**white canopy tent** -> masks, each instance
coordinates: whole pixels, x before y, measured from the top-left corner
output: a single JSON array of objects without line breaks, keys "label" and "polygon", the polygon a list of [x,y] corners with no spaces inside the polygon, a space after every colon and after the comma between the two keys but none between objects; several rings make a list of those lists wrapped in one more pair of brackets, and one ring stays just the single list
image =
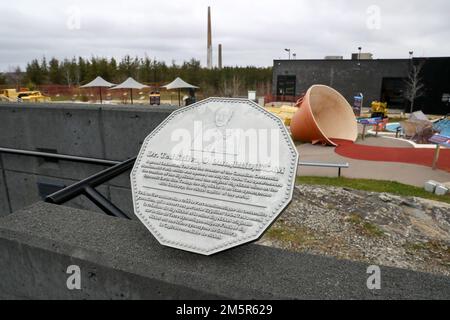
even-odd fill
[{"label": "white canopy tent", "polygon": [[198,89],[199,87],[192,85],[188,83],[181,79],[182,78],[177,77],[175,80],[168,84],[162,87],[168,90],[178,90],[178,95],[179,105],[181,105],[181,89]]},{"label": "white canopy tent", "polygon": [[98,88],[99,90],[99,95],[101,104],[102,102],[102,88],[109,88],[115,86],[115,84],[109,82],[103,79],[102,77],[98,76],[95,79],[88,83],[80,87],[81,88]]},{"label": "white canopy tent", "polygon": [[110,88],[110,90],[123,89],[129,89],[130,91],[131,104],[133,104],[133,99],[132,90],[135,89],[139,90],[144,88],[148,88],[149,86],[146,85],[138,82],[132,78],[130,77],[120,84],[117,85],[112,88]]}]

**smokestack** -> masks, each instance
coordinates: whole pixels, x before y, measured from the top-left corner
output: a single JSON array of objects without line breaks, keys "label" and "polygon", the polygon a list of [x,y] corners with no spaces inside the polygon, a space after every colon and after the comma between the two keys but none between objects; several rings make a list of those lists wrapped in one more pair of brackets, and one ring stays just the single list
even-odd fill
[{"label": "smokestack", "polygon": [[207,67],[208,69],[212,69],[212,37],[211,18],[211,10],[209,6],[208,8],[208,26],[207,45]]},{"label": "smokestack", "polygon": [[222,69],[222,44],[219,44],[218,49],[218,68],[221,69]]}]

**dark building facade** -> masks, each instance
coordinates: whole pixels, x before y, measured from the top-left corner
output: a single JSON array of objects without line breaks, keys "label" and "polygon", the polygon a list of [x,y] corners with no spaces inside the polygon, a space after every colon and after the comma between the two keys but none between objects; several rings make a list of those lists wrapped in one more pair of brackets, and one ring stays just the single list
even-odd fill
[{"label": "dark building facade", "polygon": [[421,76],[424,87],[424,95],[415,101],[415,110],[422,110],[427,113],[440,114],[450,113],[449,101],[443,101],[443,97],[450,93],[450,57],[446,58],[383,59],[375,60],[275,60],[273,70],[273,95],[278,97],[299,96],[305,93],[309,87],[315,84],[327,85],[336,89],[352,104],[356,94],[363,93],[364,97],[364,106],[369,108],[371,101],[379,101],[388,102],[388,106],[392,108],[409,110],[409,102],[405,99],[406,81],[410,72],[412,64],[422,64]]}]

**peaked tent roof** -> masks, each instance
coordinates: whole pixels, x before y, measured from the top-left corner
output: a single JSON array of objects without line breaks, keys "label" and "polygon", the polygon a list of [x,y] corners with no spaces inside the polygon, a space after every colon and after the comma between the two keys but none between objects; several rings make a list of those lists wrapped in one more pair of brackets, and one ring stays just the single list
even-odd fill
[{"label": "peaked tent roof", "polygon": [[132,78],[130,77],[120,84],[116,85],[115,87],[111,88],[111,90],[116,89],[140,89],[150,87],[146,85],[138,82]]},{"label": "peaked tent roof", "polygon": [[112,87],[116,85],[103,79],[102,77],[98,76],[95,79],[88,83],[82,86],[81,87],[81,88],[100,87]]},{"label": "peaked tent roof", "polygon": [[190,88],[195,89],[199,88],[199,87],[192,85],[188,83],[181,79],[182,78],[177,77],[174,81],[162,87],[169,90],[178,89],[186,89]]}]

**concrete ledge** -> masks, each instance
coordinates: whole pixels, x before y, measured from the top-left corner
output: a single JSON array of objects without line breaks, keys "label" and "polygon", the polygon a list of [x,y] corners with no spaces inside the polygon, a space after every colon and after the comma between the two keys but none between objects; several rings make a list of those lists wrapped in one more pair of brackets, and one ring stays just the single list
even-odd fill
[{"label": "concrete ledge", "polygon": [[5,102],[0,102],[0,108],[9,108],[32,109],[40,109],[48,108],[46,109],[65,110],[102,110],[125,111],[153,112],[170,112],[174,111],[180,107],[173,105],[167,105],[151,106],[147,104],[143,105],[137,104],[107,104],[81,103],[61,102],[39,103],[27,103]]},{"label": "concrete ledge", "polygon": [[[160,246],[140,222],[123,220],[91,212],[42,203],[38,203],[21,211],[0,219],[0,298],[12,299],[23,298],[54,299],[212,299],[219,298],[242,299],[450,299],[450,278],[392,268],[381,268],[382,290],[371,291],[366,287],[368,265],[304,254],[300,254],[254,245],[248,245],[211,257],[204,257]],[[66,286],[68,265],[78,265],[81,269],[81,290],[69,291]]]}]

